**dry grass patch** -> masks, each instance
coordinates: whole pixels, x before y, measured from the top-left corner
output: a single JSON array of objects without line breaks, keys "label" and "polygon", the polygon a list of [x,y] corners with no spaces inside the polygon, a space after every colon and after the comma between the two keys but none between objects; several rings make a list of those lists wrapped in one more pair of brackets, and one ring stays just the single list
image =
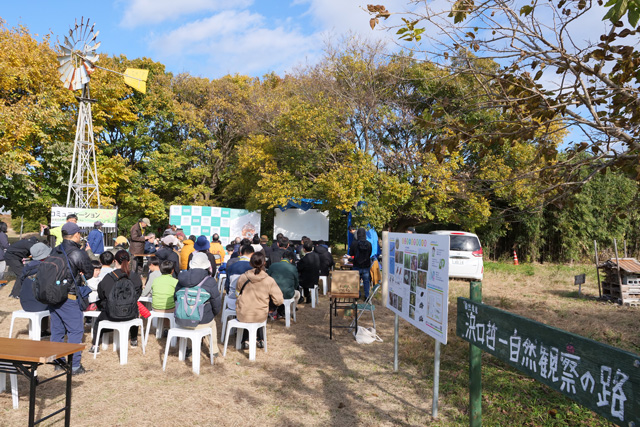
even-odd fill
[{"label": "dry grass patch", "polygon": [[[439,419],[431,418],[431,400],[434,340],[401,321],[400,342],[400,372],[393,373],[393,314],[381,307],[376,309],[378,332],[385,342],[359,346],[345,330],[336,330],[333,342],[329,340],[328,300],[321,296],[318,308],[300,307],[297,321],[287,330],[282,319],[268,324],[268,354],[258,348],[256,363],[248,362],[248,353],[229,347],[226,358],[220,357],[210,366],[207,345],[203,346],[200,377],[192,374],[190,360],[179,362],[176,349],[170,352],[166,373],[161,370],[165,339],[157,340],[152,333],[145,356],[141,347],[129,349],[129,364],[120,366],[116,353],[103,349],[95,360],[85,352],[82,363],[90,372],[74,379],[72,413],[73,425],[113,426],[236,425],[296,426],[301,425],[368,426],[415,425],[456,426],[468,423],[468,345],[455,336],[456,297],[469,295],[468,282],[451,281],[449,314],[449,344],[442,347]],[[590,267],[525,266],[521,269],[501,269],[488,263],[483,292],[485,303],[634,352],[640,347],[636,328],[637,310],[594,301],[597,294],[595,275],[588,275],[583,298],[578,300],[572,277]],[[483,357],[483,417],[486,425],[609,425],[599,417],[576,406],[549,389],[526,378],[485,353]],[[28,383],[20,378],[20,409],[12,411],[10,393],[0,394],[0,425],[21,426],[26,423],[28,406]],[[39,389],[37,410],[40,414],[63,405],[64,381],[55,380]],[[11,312],[19,308],[19,301],[7,298],[11,284],[0,289],[0,336],[8,336]],[[16,326],[21,338],[26,338],[26,323],[24,319]],[[39,370],[43,378],[51,375],[54,368],[46,366]],[[45,425],[62,425],[61,417]],[[365,313],[363,323],[370,326],[370,318]],[[561,415],[548,415],[555,407]],[[88,328],[84,343],[89,343]]]}]

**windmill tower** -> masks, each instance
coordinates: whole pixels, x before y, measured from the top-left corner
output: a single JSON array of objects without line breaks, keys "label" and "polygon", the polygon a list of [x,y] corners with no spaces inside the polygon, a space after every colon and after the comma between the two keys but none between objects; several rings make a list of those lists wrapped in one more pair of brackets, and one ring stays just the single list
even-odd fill
[{"label": "windmill tower", "polygon": [[98,68],[124,76],[125,83],[142,92],[146,91],[146,82],[148,70],[127,69],[124,74],[94,65],[100,57],[96,52],[101,43],[95,41],[99,33],[94,31],[95,23],[89,27],[89,18],[85,23],[83,17],[80,24],[76,22],[59,46],[61,52],[58,56],[60,78],[66,88],[73,90],[81,90],[81,95],[75,97],[79,102],[77,125],[74,142],[74,149],[66,203],[66,207],[89,208],[93,204],[101,207],[97,170],[91,108],[91,103],[95,102],[90,96],[89,85],[90,75]]}]

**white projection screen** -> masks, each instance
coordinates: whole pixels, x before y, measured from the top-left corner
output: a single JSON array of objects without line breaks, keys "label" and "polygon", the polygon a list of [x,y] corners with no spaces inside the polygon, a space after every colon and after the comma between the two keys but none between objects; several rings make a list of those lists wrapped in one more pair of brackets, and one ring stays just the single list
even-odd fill
[{"label": "white projection screen", "polygon": [[304,235],[315,241],[320,240],[329,241],[329,212],[312,209],[305,211],[301,209],[291,208],[283,211],[276,207],[274,222],[274,240],[278,232],[292,240],[300,240]]}]

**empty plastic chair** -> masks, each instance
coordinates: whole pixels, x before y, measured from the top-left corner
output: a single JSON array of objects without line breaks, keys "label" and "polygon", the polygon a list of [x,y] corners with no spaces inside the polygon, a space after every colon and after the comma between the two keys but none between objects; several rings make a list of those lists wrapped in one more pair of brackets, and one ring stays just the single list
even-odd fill
[{"label": "empty plastic chair", "polygon": [[13,329],[14,325],[14,321],[18,318],[24,318],[29,319],[29,339],[39,341],[41,338],[41,322],[43,318],[51,316],[48,310],[36,312],[29,312],[22,310],[17,310],[12,313],[12,317],[10,327],[9,338],[12,338]]},{"label": "empty plastic chair", "polygon": [[296,321],[297,323],[296,316],[296,309],[297,303],[296,298],[293,298],[289,299],[284,299],[283,303],[285,307],[285,323],[287,328],[290,327],[290,322],[292,316],[295,323]]}]

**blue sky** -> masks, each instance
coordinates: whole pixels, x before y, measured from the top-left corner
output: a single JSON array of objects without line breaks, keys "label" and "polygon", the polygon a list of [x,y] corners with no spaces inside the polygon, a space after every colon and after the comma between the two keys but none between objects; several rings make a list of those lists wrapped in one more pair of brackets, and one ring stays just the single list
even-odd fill
[{"label": "blue sky", "polygon": [[[63,1],[39,0],[20,2],[4,2],[0,16],[9,28],[24,24],[32,34],[41,36],[51,33],[53,42],[67,31],[76,19],[89,17],[100,32],[98,39],[102,44],[98,52],[104,54],[123,54],[130,58],[145,56],[166,65],[168,70],[175,73],[186,72],[196,76],[215,78],[231,73],[261,76],[268,72],[285,73],[297,65],[316,62],[321,56],[327,37],[335,37],[350,31],[374,38],[393,38],[393,34],[382,31],[370,31],[365,0],[163,0]],[[384,2],[387,7],[405,8],[406,2],[399,0]]]}]

